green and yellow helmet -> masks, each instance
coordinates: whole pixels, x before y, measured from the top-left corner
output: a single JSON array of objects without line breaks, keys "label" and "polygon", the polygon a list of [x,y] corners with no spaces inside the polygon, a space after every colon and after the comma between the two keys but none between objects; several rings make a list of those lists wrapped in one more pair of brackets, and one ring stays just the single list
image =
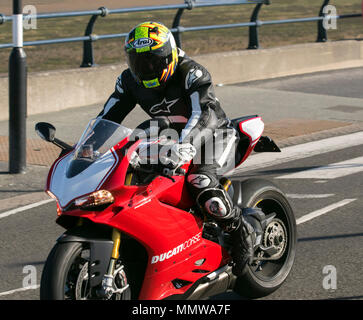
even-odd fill
[{"label": "green and yellow helmet", "polygon": [[170,77],[174,74],[178,61],[178,55],[177,48],[174,37],[169,29],[161,23],[151,22],[144,22],[133,28],[126,38],[125,45],[125,49],[128,66],[136,80],[146,88],[157,88],[164,85]]}]

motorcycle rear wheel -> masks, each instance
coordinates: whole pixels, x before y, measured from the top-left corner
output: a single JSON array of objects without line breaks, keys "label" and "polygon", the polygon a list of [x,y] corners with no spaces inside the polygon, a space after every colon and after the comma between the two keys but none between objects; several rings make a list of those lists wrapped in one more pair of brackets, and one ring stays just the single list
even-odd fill
[{"label": "motorcycle rear wheel", "polygon": [[246,269],[243,275],[237,278],[234,288],[234,291],[240,295],[247,298],[260,298],[268,295],[275,291],[284,283],[292,268],[295,257],[297,240],[296,227],[296,223],[293,211],[283,192],[272,183],[266,180],[260,179],[250,179],[242,182],[242,207],[258,207],[267,215],[274,212],[276,216],[272,222],[265,228],[264,241],[269,241],[268,238],[272,239],[275,234],[278,235],[282,242],[278,245],[281,250],[277,260],[263,261],[258,261],[246,266]]},{"label": "motorcycle rear wheel", "polygon": [[[62,243],[57,243],[53,248],[48,257],[43,270],[40,287],[40,300],[89,300],[100,299],[97,295],[95,289],[89,287],[88,267],[89,259],[89,249],[86,243],[74,242],[66,242]],[[115,294],[111,296],[111,300],[129,300],[131,296],[131,290],[129,288],[121,294]]]}]

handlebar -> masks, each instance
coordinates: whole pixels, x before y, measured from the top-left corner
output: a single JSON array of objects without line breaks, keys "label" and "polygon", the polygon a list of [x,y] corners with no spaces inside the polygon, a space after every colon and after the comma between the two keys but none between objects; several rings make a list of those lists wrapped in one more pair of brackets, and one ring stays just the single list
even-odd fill
[{"label": "handlebar", "polygon": [[181,168],[182,167],[180,167],[176,169],[176,173],[179,175],[181,175],[185,176],[186,174],[186,170]]},{"label": "handlebar", "polygon": [[172,180],[174,182],[176,181],[171,177],[179,175],[185,176],[186,174],[186,170],[185,170],[180,167],[173,169],[167,166],[158,164],[150,164],[151,168],[146,170],[145,165],[137,167],[134,167],[134,170],[146,173],[155,173]]}]

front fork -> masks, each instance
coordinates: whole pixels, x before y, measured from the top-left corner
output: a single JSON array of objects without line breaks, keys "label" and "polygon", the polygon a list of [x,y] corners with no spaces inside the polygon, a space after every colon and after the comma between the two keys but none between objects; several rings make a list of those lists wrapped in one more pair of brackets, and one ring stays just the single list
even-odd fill
[{"label": "front fork", "polygon": [[129,286],[126,282],[122,288],[117,287],[115,280],[116,275],[122,271],[124,267],[122,264],[116,271],[116,263],[119,258],[119,250],[121,242],[121,232],[114,228],[112,231],[113,248],[108,268],[107,272],[104,276],[102,281],[101,290],[97,293],[107,299],[111,297],[112,295],[116,293],[120,294],[124,292]]},{"label": "front fork", "polygon": [[[116,270],[116,263],[119,258],[119,250],[121,242],[121,232],[117,229],[113,228],[112,233],[113,248],[107,272],[104,276],[102,282],[102,286],[101,293],[104,297],[109,298],[115,293],[121,293],[127,289],[130,286],[125,282],[122,288],[118,288],[115,283],[115,278],[118,273],[123,271],[124,266],[123,265]],[[125,179],[125,185],[131,185],[133,174],[128,172]]]},{"label": "front fork", "polygon": [[113,274],[115,270],[115,266],[116,262],[119,257],[119,250],[121,242],[121,232],[118,230],[114,228],[112,232],[112,239],[113,243],[114,243],[112,252],[108,269],[106,276],[113,276]]}]

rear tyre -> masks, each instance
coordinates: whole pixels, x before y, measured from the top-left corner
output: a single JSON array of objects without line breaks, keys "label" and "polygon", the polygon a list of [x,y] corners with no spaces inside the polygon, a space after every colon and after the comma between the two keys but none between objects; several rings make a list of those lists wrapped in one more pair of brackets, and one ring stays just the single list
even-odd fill
[{"label": "rear tyre", "polygon": [[[53,248],[48,257],[43,270],[40,287],[40,300],[81,300],[100,299],[97,295],[96,288],[90,288],[89,283],[88,268],[90,253],[87,243],[71,242],[57,243]],[[131,291],[129,287],[121,295],[115,294],[110,299],[117,300],[129,300],[131,295]],[[116,280],[121,286],[123,282],[127,282],[126,275],[123,270],[121,274],[116,276]]]},{"label": "rear tyre", "polygon": [[262,239],[265,246],[275,245],[279,252],[275,256],[276,260],[264,261],[256,261],[251,264],[246,266],[246,270],[243,275],[237,278],[234,288],[234,291],[240,295],[249,298],[259,298],[270,294],[279,288],[286,279],[290,272],[294,261],[296,249],[296,221],[291,207],[283,192],[270,182],[262,179],[251,179],[242,182],[242,207],[257,207],[261,209],[266,216],[271,213],[277,213],[272,222],[265,228]]}]

